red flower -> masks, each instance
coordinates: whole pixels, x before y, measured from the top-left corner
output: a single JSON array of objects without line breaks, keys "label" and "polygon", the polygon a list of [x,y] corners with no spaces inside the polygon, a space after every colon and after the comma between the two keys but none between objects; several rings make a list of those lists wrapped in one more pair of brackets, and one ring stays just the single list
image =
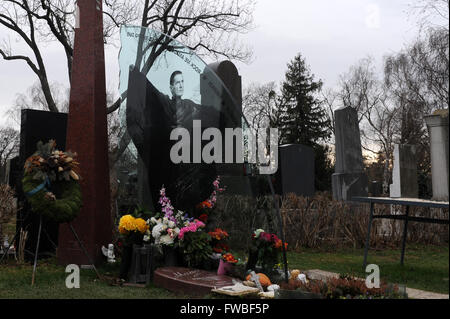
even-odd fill
[{"label": "red flower", "polygon": [[265,241],[268,242],[272,241],[271,240],[271,235],[272,234],[263,232],[260,234],[260,238]]},{"label": "red flower", "polygon": [[[277,247],[277,249],[282,247],[282,241],[279,239],[275,242],[274,246],[276,249]],[[288,243],[285,243],[285,249],[287,249],[287,247]]]},{"label": "red flower", "polygon": [[220,240],[227,238],[229,236],[227,232],[219,228],[216,228],[214,232],[208,232],[208,233],[213,239]]},{"label": "red flower", "polygon": [[197,205],[197,207],[202,209],[207,208],[212,208],[212,203],[208,200],[206,200]]},{"label": "red flower", "polygon": [[206,223],[208,218],[208,215],[206,214],[201,214],[198,219],[203,222]]},{"label": "red flower", "polygon": [[230,263],[236,263],[239,261],[230,253],[226,253],[228,254],[224,254],[222,257],[223,260]]}]

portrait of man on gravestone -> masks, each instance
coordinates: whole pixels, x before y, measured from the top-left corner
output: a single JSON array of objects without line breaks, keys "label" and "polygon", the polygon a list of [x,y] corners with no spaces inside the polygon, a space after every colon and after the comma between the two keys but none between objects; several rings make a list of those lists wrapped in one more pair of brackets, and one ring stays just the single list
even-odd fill
[{"label": "portrait of man on gravestone", "polygon": [[133,67],[129,72],[127,105],[126,112],[127,130],[137,150],[140,160],[144,167],[139,174],[146,174],[153,207],[158,207],[159,191],[163,185],[174,204],[178,205],[179,209],[189,210],[201,201],[207,198],[212,191],[211,187],[200,185],[210,185],[215,178],[214,166],[200,163],[192,163],[192,139],[189,144],[191,163],[173,163],[170,157],[170,149],[177,141],[169,139],[172,129],[181,127],[186,129],[192,138],[193,120],[200,120],[206,127],[218,125],[220,113],[212,107],[200,105],[189,99],[184,98],[185,92],[185,78],[182,71],[176,70],[170,72],[169,83],[170,95],[162,92],[143,74],[137,69]]},{"label": "portrait of man on gravestone", "polygon": [[191,127],[193,119],[199,118],[199,111],[200,105],[189,99],[185,99],[183,98],[185,87],[183,71],[176,70],[172,72],[170,79],[170,87],[171,97],[162,93],[150,82],[150,90],[152,90],[156,99],[155,103],[159,103],[161,108],[166,111],[167,118],[170,122],[172,126],[181,127]]}]

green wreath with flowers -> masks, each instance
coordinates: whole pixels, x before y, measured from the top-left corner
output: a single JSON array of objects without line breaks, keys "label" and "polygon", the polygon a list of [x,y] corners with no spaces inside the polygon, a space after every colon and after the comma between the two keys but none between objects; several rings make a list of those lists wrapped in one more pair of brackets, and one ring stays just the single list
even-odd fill
[{"label": "green wreath with flowers", "polygon": [[33,212],[38,213],[58,223],[69,222],[76,218],[82,206],[82,196],[79,181],[80,177],[77,172],[79,162],[75,162],[76,153],[64,152],[55,149],[56,144],[54,140],[50,140],[46,145],[39,141],[37,145],[37,152],[26,160],[24,168],[24,176],[22,180],[22,188],[31,206]]}]

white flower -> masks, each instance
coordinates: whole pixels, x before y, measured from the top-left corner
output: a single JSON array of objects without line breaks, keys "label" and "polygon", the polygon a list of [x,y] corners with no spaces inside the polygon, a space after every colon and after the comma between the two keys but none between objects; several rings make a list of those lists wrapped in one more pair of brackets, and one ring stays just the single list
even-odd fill
[{"label": "white flower", "polygon": [[174,243],[174,239],[169,236],[171,235],[164,235],[160,237],[160,243],[165,245],[169,245]]},{"label": "white flower", "polygon": [[143,240],[144,242],[148,242],[150,239],[150,237],[146,235],[144,235]]},{"label": "white flower", "polygon": [[154,226],[152,230],[152,236],[156,239],[158,239],[161,235],[161,233],[163,225],[162,224],[158,224]]},{"label": "white flower", "polygon": [[172,221],[169,221],[168,225],[170,228],[174,228],[176,224]]},{"label": "white flower", "polygon": [[261,232],[265,232],[264,231],[263,229],[258,229],[253,233],[255,234],[255,238],[258,238]]}]

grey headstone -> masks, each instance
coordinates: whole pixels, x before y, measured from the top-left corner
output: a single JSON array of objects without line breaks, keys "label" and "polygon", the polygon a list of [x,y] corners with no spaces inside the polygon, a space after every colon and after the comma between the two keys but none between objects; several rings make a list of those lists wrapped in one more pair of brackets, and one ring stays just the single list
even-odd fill
[{"label": "grey headstone", "polygon": [[366,175],[363,170],[363,162],[359,127],[356,109],[349,107],[335,110],[335,149],[336,155],[335,172],[332,176],[333,199],[338,200],[350,200],[355,196],[367,196],[368,192],[368,180]]},{"label": "grey headstone", "polygon": [[416,158],[416,148],[414,145],[402,144],[394,144],[394,154],[393,175],[392,179],[394,183],[390,185],[390,197],[401,197],[418,198],[418,182]]},{"label": "grey headstone", "polygon": [[444,110],[439,110],[432,115],[426,116],[424,118],[429,132],[430,138],[431,164],[433,199],[447,201],[449,200],[449,114],[448,109]]}]

